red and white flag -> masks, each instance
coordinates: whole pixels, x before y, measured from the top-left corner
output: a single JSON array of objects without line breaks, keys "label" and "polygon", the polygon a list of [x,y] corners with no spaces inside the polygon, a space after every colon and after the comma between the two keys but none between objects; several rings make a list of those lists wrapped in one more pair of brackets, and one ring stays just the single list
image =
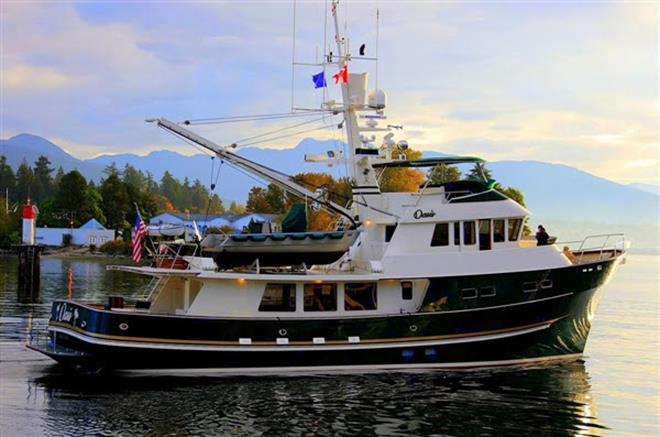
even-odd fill
[{"label": "red and white flag", "polygon": [[348,77],[347,64],[343,64],[345,65],[336,73],[333,76],[334,79],[336,84],[339,83],[348,83]]},{"label": "red and white flag", "polygon": [[142,240],[146,233],[146,226],[141,217],[139,210],[137,210],[137,215],[135,223],[133,228],[132,243],[132,259],[136,262],[140,263],[142,252]]}]

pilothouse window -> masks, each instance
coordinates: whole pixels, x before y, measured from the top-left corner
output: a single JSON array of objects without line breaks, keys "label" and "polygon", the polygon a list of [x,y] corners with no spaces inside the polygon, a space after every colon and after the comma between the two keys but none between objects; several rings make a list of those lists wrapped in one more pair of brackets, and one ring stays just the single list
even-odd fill
[{"label": "pilothouse window", "polygon": [[475,221],[464,221],[463,224],[463,245],[473,245],[476,243],[475,230]]},{"label": "pilothouse window", "polygon": [[483,220],[479,220],[479,250],[491,250],[491,220],[485,219]]},{"label": "pilothouse window", "polygon": [[373,310],[377,309],[377,283],[346,283],[344,287],[344,309],[347,311],[354,311]]},{"label": "pilothouse window", "polygon": [[517,218],[515,219],[508,219],[508,240],[511,241],[516,241],[518,240],[521,227],[523,219]]},{"label": "pilothouse window", "polygon": [[493,220],[493,241],[497,243],[498,242],[504,242],[505,240],[505,221],[502,219],[495,219],[497,220]]},{"label": "pilothouse window", "polygon": [[304,284],[304,311],[337,311],[337,285],[333,283],[327,283],[323,284]]},{"label": "pilothouse window", "polygon": [[293,312],[296,308],[296,288],[295,284],[290,284],[270,283],[267,284],[259,307],[259,311],[272,311]]},{"label": "pilothouse window", "polygon": [[449,228],[448,223],[437,223],[435,226],[431,243],[431,247],[440,246],[447,246],[449,243]]}]

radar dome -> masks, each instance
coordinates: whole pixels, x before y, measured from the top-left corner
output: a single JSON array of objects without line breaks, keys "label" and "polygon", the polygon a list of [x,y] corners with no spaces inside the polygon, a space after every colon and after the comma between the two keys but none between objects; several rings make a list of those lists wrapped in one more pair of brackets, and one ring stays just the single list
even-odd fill
[{"label": "radar dome", "polygon": [[378,110],[386,108],[386,97],[385,92],[379,89],[377,89],[370,92],[368,96],[368,106],[373,109],[377,109]]}]

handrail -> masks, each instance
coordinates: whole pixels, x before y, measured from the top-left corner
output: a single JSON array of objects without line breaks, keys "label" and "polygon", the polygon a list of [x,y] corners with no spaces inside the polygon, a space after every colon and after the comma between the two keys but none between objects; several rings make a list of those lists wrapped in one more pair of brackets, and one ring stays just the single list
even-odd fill
[{"label": "handrail", "polygon": [[[603,260],[603,253],[607,250],[613,250],[615,257],[619,252],[624,253],[626,246],[625,235],[622,233],[610,233],[608,234],[595,234],[586,236],[584,239],[580,240],[560,242],[555,243],[556,246],[565,246],[570,248],[568,244],[575,244],[579,243],[580,245],[576,250],[572,250],[573,254],[579,252],[579,257],[576,262],[580,264],[584,257],[585,252],[595,251],[599,251],[599,260]],[[603,239],[602,244],[589,247],[585,247],[588,241],[599,238]],[[618,237],[620,240],[608,246],[610,240]]]},{"label": "handrail", "polygon": [[[450,203],[456,200],[460,200],[478,196],[489,192],[496,191],[492,188],[486,190],[475,193],[472,193],[472,192],[468,190],[464,190],[454,191],[445,192],[445,197],[447,202]],[[452,193],[459,193],[461,192],[467,192],[471,194],[469,194],[457,197],[448,198],[446,195]]]},{"label": "handrail", "polygon": [[[166,251],[165,253],[159,253],[154,255],[154,259],[158,268],[169,268],[162,266],[162,260],[172,257],[172,261],[169,267],[171,269],[175,269],[176,262],[179,260],[184,260],[184,256],[181,252],[183,247],[187,247],[194,246],[193,254],[189,256],[196,256],[198,248],[199,248],[197,244],[183,243],[176,243],[178,247],[176,251],[173,250],[170,244],[161,243],[161,247],[165,247]],[[190,264],[185,268],[190,270]]]}]

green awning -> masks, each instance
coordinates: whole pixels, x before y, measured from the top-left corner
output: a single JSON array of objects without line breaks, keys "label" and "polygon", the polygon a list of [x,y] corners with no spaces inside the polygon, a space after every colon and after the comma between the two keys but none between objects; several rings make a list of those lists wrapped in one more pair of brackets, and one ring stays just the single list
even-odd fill
[{"label": "green awning", "polygon": [[376,168],[383,168],[416,167],[433,167],[444,164],[445,165],[449,165],[465,163],[481,163],[486,162],[482,159],[477,157],[467,156],[449,156],[445,157],[427,158],[415,160],[407,160],[393,161],[381,163],[373,163],[372,166]]}]

